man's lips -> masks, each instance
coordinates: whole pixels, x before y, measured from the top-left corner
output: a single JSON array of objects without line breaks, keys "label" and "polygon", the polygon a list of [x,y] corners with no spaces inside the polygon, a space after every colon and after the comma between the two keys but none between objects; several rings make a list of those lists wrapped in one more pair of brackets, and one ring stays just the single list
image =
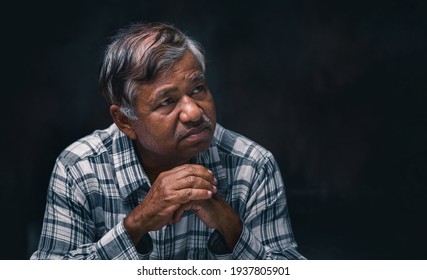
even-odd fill
[{"label": "man's lips", "polygon": [[188,138],[194,135],[195,136],[199,134],[205,130],[209,128],[209,124],[203,124],[195,128],[193,128],[187,131],[180,139],[181,140]]}]

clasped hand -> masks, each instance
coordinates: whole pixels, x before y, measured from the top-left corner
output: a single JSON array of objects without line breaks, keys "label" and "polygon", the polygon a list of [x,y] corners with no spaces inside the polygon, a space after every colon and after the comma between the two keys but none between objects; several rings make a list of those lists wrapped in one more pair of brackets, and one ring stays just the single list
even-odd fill
[{"label": "clasped hand", "polygon": [[[136,245],[142,236],[148,232],[161,229],[164,225],[178,222],[185,211],[192,210],[208,227],[217,229],[227,235],[224,225],[234,221],[240,224],[240,219],[237,214],[222,198],[215,194],[217,191],[216,187],[217,181],[211,171],[200,165],[190,164],[186,164],[162,173],[156,179],[147,195],[138,206],[133,209],[125,219],[125,227]],[[240,234],[241,229],[241,225],[236,229],[239,230],[233,235]]]}]

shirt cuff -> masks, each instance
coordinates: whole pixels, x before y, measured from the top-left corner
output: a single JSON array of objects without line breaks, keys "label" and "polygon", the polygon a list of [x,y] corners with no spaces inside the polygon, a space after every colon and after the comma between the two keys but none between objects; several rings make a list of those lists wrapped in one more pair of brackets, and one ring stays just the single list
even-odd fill
[{"label": "shirt cuff", "polygon": [[223,238],[220,233],[216,230],[214,230],[209,238],[207,246],[208,246],[208,250],[210,254],[210,259],[228,259],[232,258],[232,251],[228,249],[227,248]]},{"label": "shirt cuff", "polygon": [[241,260],[252,260],[265,259],[266,255],[266,251],[263,245],[252,233],[250,229],[243,225],[242,233],[238,241],[235,246],[232,254],[234,259]]},{"label": "shirt cuff", "polygon": [[[97,242],[95,246],[100,259],[112,259],[116,260],[133,259],[148,259],[149,256],[152,250],[152,242],[150,237],[145,236],[140,240],[142,241],[136,246],[142,249],[139,254],[136,247],[133,243],[131,239],[124,226],[123,221],[121,221]],[[149,242],[145,244],[140,244],[142,242]],[[151,250],[149,250],[149,246],[151,243]]]},{"label": "shirt cuff", "polygon": [[216,229],[211,235],[208,242],[208,247],[211,259],[219,259],[217,260],[226,259],[246,260],[257,259],[262,259],[265,257],[266,253],[265,249],[262,244],[251,232],[244,224],[243,227],[242,232],[237,242],[233,250],[233,251],[228,250],[224,241],[222,237]]},{"label": "shirt cuff", "polygon": [[142,259],[148,259],[148,256],[152,253],[153,249],[153,243],[150,235],[148,234],[150,233],[146,233],[140,240],[138,244],[136,246],[135,244],[136,250]]}]

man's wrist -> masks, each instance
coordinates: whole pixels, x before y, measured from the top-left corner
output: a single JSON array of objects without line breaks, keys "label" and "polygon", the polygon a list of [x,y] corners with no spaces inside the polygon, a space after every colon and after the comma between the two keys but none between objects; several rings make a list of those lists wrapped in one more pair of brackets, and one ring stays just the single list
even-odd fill
[{"label": "man's wrist", "polygon": [[136,221],[132,216],[133,215],[130,215],[125,218],[123,223],[125,228],[127,232],[131,238],[133,243],[136,245],[140,242],[141,238],[148,232],[139,227]]},{"label": "man's wrist", "polygon": [[230,220],[225,221],[216,229],[223,238],[226,245],[229,250],[232,251],[237,243],[241,235],[243,228],[243,224],[239,216],[233,210],[233,215],[230,216],[234,218],[232,218],[230,222]]}]

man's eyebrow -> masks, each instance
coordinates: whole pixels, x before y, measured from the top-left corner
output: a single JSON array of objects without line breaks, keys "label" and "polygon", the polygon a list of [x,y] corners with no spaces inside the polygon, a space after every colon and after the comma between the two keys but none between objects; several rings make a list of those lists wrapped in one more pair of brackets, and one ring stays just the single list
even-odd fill
[{"label": "man's eyebrow", "polygon": [[193,82],[197,82],[201,80],[205,80],[205,76],[204,73],[201,72],[196,74],[191,78],[192,83]]},{"label": "man's eyebrow", "polygon": [[154,105],[156,104],[161,100],[174,91],[176,89],[173,87],[169,87],[161,90],[152,98],[149,101],[150,104]]}]

